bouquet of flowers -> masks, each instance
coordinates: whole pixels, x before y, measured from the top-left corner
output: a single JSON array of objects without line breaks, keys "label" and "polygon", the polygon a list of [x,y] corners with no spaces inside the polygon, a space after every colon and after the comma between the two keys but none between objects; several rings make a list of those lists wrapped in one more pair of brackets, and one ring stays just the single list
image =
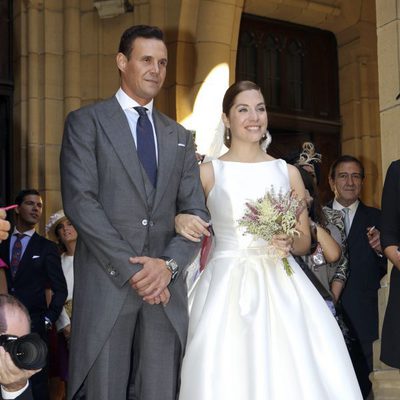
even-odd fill
[{"label": "bouquet of flowers", "polygon": [[299,217],[305,206],[304,201],[299,199],[293,190],[289,191],[285,194],[280,190],[277,194],[271,185],[271,190],[265,194],[265,196],[255,201],[250,201],[246,203],[247,210],[242,218],[238,221],[239,225],[246,229],[245,233],[248,233],[265,240],[269,243],[268,247],[268,251],[271,256],[275,258],[281,258],[283,262],[285,270],[288,276],[292,275],[293,271],[286,257],[288,255],[276,248],[270,243],[274,235],[284,234],[294,237],[300,234],[296,227]]}]

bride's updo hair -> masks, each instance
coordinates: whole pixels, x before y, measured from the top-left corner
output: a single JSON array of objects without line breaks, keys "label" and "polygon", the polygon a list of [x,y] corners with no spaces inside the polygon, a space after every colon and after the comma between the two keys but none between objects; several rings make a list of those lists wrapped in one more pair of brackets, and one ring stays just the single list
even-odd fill
[{"label": "bride's updo hair", "polygon": [[[244,91],[253,90],[259,91],[262,96],[261,88],[255,83],[251,81],[238,81],[230,86],[225,93],[222,104],[222,110],[226,117],[229,117],[229,113],[234,103],[235,99],[237,95]],[[229,128],[225,127],[224,134],[224,143],[226,147],[230,148],[231,144],[231,134]],[[260,140],[260,144],[267,139],[267,134]]]}]

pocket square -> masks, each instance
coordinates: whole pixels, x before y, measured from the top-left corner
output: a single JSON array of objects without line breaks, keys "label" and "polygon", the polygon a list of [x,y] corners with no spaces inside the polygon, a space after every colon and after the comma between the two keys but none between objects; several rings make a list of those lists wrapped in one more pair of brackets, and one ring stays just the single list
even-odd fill
[{"label": "pocket square", "polygon": [[178,146],[181,147],[185,147],[187,146],[183,143],[178,143]]},{"label": "pocket square", "polygon": [[31,259],[36,259],[41,257],[39,255],[35,255],[31,257],[33,258]]}]

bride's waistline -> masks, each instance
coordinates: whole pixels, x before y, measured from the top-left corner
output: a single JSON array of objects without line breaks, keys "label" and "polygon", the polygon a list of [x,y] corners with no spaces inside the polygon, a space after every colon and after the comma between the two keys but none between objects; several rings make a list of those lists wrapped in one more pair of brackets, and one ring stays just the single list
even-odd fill
[{"label": "bride's waistline", "polygon": [[270,254],[266,246],[262,246],[264,247],[253,247],[241,249],[229,249],[221,250],[215,249],[212,254],[211,259],[213,259],[223,257],[236,257],[259,256],[265,256],[270,257]]}]

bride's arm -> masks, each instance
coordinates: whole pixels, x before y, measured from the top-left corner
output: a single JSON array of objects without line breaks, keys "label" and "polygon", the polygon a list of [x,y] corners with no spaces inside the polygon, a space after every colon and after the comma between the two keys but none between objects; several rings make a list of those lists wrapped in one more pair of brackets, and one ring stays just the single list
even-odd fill
[{"label": "bride's arm", "polygon": [[[205,221],[199,217],[194,215],[181,213],[175,217],[175,228],[176,232],[184,237],[189,240],[196,242],[200,242],[203,235],[210,236],[210,233],[207,228],[209,227],[210,223]],[[206,199],[208,195],[214,184],[214,174],[212,164],[211,162],[201,164],[200,169],[200,176]]]},{"label": "bride's arm", "polygon": [[[292,248],[292,253],[296,255],[304,255],[308,253],[310,248],[311,243],[311,239],[309,222],[308,213],[306,207],[305,207],[300,216],[299,221],[296,228],[300,233],[300,235],[295,237],[293,241]],[[296,167],[288,164],[288,169],[291,188],[295,191],[299,199],[305,199],[306,197],[305,188],[300,174]]]}]

